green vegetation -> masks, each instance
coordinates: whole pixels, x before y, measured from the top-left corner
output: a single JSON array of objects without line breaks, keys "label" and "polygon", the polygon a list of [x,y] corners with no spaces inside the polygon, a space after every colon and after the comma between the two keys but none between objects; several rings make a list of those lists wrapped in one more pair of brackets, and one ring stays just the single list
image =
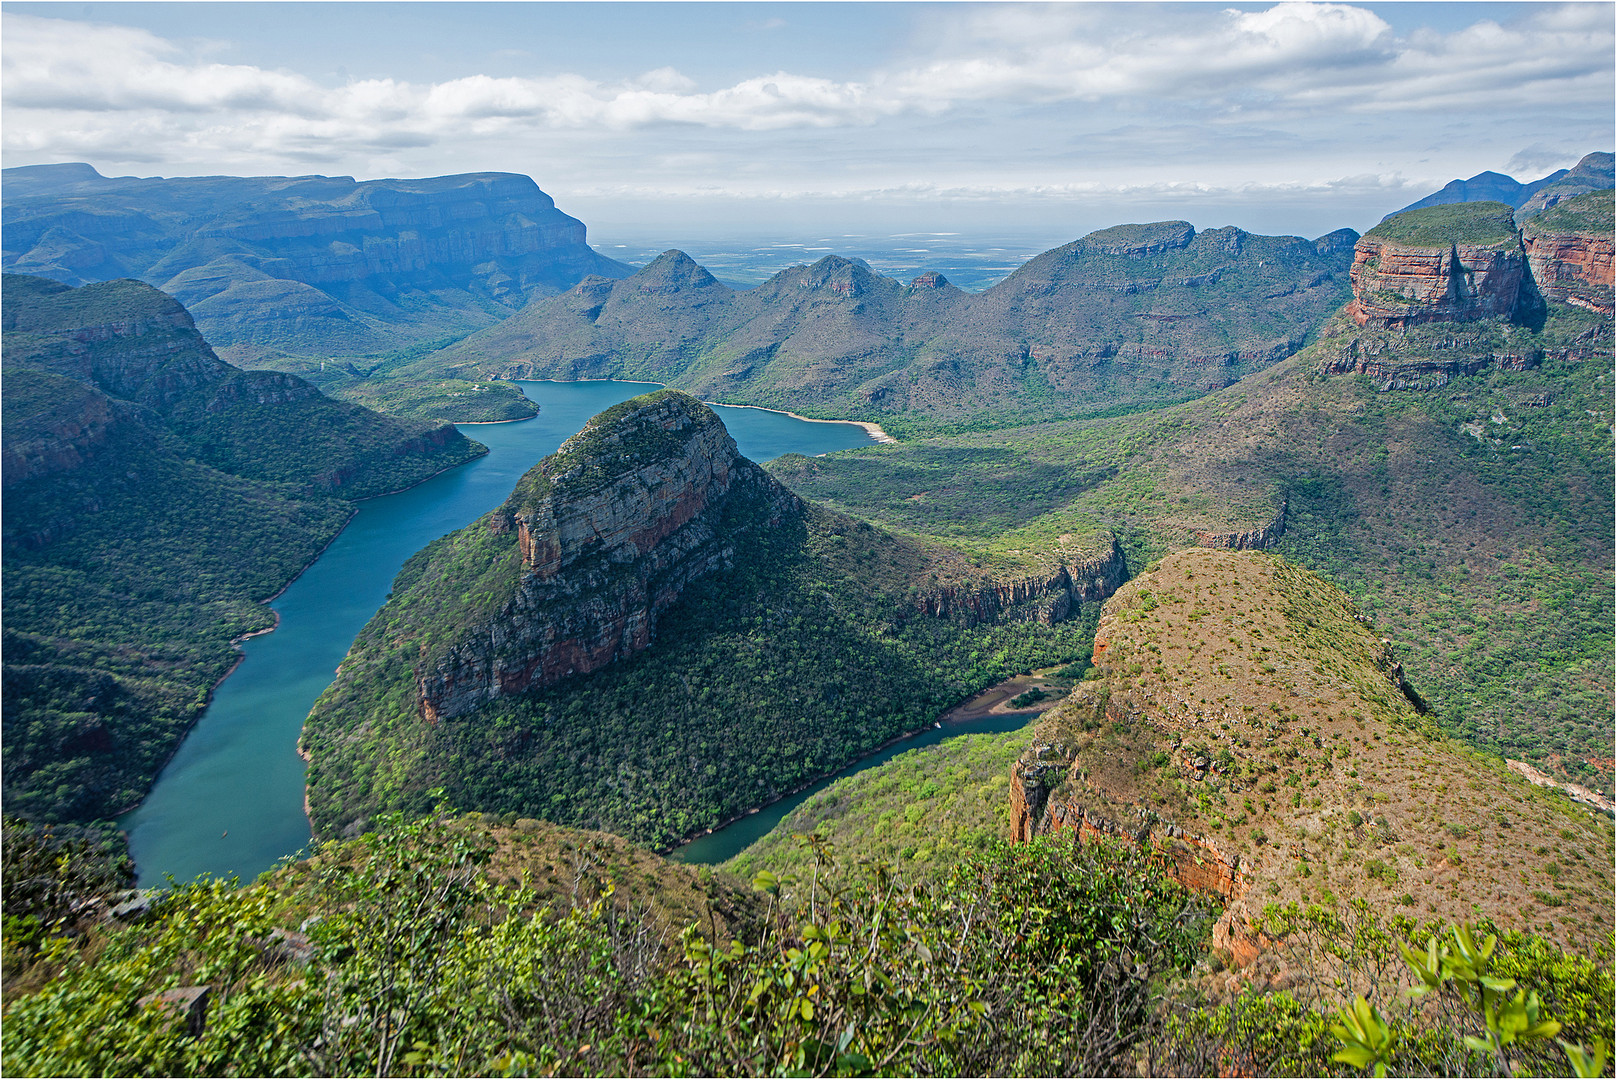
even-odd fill
[{"label": "green vegetation", "polygon": [[802,878],[811,873],[814,855],[798,838],[811,833],[822,837],[845,865],[886,864],[912,881],[942,880],[971,856],[990,850],[1009,834],[1009,775],[1017,757],[1028,743],[1028,729],[999,734],[965,735],[901,754],[890,761],[837,781],[785,817],[774,829],[723,865],[745,879],[767,870],[780,877],[792,874]]},{"label": "green vegetation", "polygon": [[[1456,928],[1377,914],[1365,905],[1266,911],[1285,963],[1254,969],[1232,999],[1207,936],[1216,910],[1174,881],[1163,858],[1135,845],[1048,839],[975,853],[921,886],[879,864],[852,868],[818,836],[804,837],[804,875],[756,874],[751,891],[725,873],[621,863],[627,846],[559,829],[536,841],[528,826],[494,827],[476,815],[443,814],[420,820],[382,819],[379,830],[240,887],[218,882],[176,887],[133,924],[118,925],[84,907],[43,940],[6,936],[4,1067],[8,1075],[458,1075],[465,1074],[706,1075],[1218,1075],[1352,1075],[1362,1066],[1339,1059],[1360,1041],[1375,1046],[1363,1065],[1432,1076],[1563,1073],[1569,1055],[1547,1038],[1515,1038],[1502,1056],[1469,1048],[1494,1028],[1466,998],[1453,941],[1472,941],[1499,993],[1537,1002],[1540,1028],[1553,1018],[1560,1041],[1590,1051],[1612,1041],[1613,993],[1609,948],[1590,956],[1564,952],[1540,938],[1480,924]],[[640,903],[672,875],[696,887],[698,918],[671,927]],[[1416,998],[1394,990],[1400,945],[1423,965],[1435,945],[1439,986]],[[1342,1007],[1358,994],[1376,1000],[1370,1024],[1343,1025]],[[562,861],[548,877],[513,879],[514,870]],[[206,986],[206,998],[193,1009],[183,988]]]},{"label": "green vegetation", "polygon": [[[1567,305],[1553,304],[1541,330],[1490,324],[1442,325],[1408,331],[1363,331],[1338,321],[1298,357],[1195,402],[1117,417],[923,438],[816,459],[782,458],[770,471],[802,495],[891,528],[1011,548],[1007,529],[1044,537],[1087,528],[1116,532],[1133,569],[1196,540],[1197,533],[1228,534],[1262,528],[1286,507],[1279,552],[1339,584],[1402,649],[1406,670],[1444,730],[1477,746],[1600,785],[1609,785],[1615,612],[1606,582],[1612,563],[1611,323]],[[1361,354],[1386,360],[1482,358],[1476,375],[1428,375],[1432,390],[1380,392],[1369,376],[1319,374],[1356,342]],[[1524,356],[1528,371],[1505,370],[1495,356]]]},{"label": "green vegetation", "polygon": [[[1213,846],[1222,860],[1238,858],[1246,902],[1316,904],[1329,908],[1358,897],[1384,909],[1417,906],[1422,916],[1455,920],[1486,916],[1588,950],[1612,935],[1613,823],[1554,791],[1534,787],[1492,759],[1447,740],[1407,696],[1394,655],[1341,591],[1318,576],[1261,553],[1191,550],[1173,554],[1122,587],[1107,604],[1096,631],[1095,661],[1104,679],[1080,684],[1061,706],[1042,715],[1017,770],[1030,805],[1127,825],[1144,817]],[[1554,836],[1561,859],[1547,863],[1544,838]]]},{"label": "green vegetation", "polygon": [[380,378],[329,383],[322,388],[331,396],[363,405],[385,415],[443,423],[493,423],[527,419],[537,414],[538,409],[514,383],[499,381],[476,382],[457,379],[412,380]]},{"label": "green vegetation", "polygon": [[[139,412],[112,402],[112,422],[95,460],[116,464],[117,471],[92,465],[11,484],[6,489],[4,604],[4,771],[7,808],[45,821],[86,820],[112,816],[137,802],[237,658],[234,639],[272,627],[274,615],[262,604],[302,570],[340,530],[352,511],[348,504],[231,476],[186,458],[166,431],[147,424]],[[6,433],[11,444],[13,387],[27,400],[42,383],[67,384],[69,380],[26,373],[7,374]]]},{"label": "green vegetation", "polygon": [[1345,231],[1315,240],[1254,235],[1231,227],[1197,232],[1181,221],[1113,229],[1041,254],[984,294],[968,294],[953,288],[907,288],[855,261],[833,256],[782,271],[755,289],[733,292],[678,251],[666,253],[620,284],[597,281],[529,305],[501,323],[390,372],[406,377],[623,378],[664,382],[706,399],[809,411],[818,417],[896,422],[901,430],[927,431],[1008,426],[1043,419],[1149,407],[1194,397],[1292,353],[1322,319],[1346,299],[1353,233]]},{"label": "green vegetation", "polygon": [[[403,488],[482,452],[456,432],[385,418],[354,405],[329,401],[303,381],[278,373],[238,371],[219,362],[174,300],[136,281],[117,281],[76,289],[17,275],[5,275],[3,432],[6,455],[4,545],[4,779],[7,808],[42,821],[87,821],[116,814],[137,803],[237,657],[234,640],[274,625],[264,602],[291,581],[342,528],[353,508],[333,494],[358,498]],[[82,343],[73,335],[92,325],[113,328]]]},{"label": "green vegetation", "polygon": [[[6,996],[4,1066],[9,1075],[312,1075],[541,1072],[635,1075],[867,1074],[1091,1074],[1123,1067],[1153,1025],[1152,986],[1189,969],[1208,930],[1205,909],[1140,851],[1042,843],[975,856],[933,889],[909,888],[878,869],[846,876],[823,858],[813,882],[759,881],[769,910],[737,937],[715,934],[703,924],[666,936],[623,900],[614,883],[561,896],[491,882],[484,871],[496,842],[487,830],[447,817],[408,824],[388,819],[383,830],[239,890],[217,883],[178,888],[137,926],[88,926],[82,939],[58,938]],[[149,1003],[154,992],[207,984],[205,1012],[194,1027],[182,1009]],[[290,928],[308,923],[307,944]]]},{"label": "green vegetation", "polygon": [[1510,250],[1520,246],[1512,207],[1500,202],[1466,202],[1419,208],[1394,215],[1366,233],[1366,237],[1419,247],[1448,247],[1455,244]]},{"label": "green vegetation", "polygon": [[436,542],[405,564],[389,602],[357,638],[341,676],[316,705],[303,739],[311,758],[310,801],[318,830],[329,833],[382,808],[420,812],[428,787],[443,785],[463,804],[611,831],[657,845],[671,844],[812,782],[902,733],[924,727],[952,705],[1013,674],[1087,655],[1092,621],[969,626],[916,613],[913,588],[927,585],[924,553],[914,543],[812,507],[802,519],[750,534],[737,546],[733,570],[687,586],[679,601],[659,616],[656,640],[646,650],[601,670],[427,726],[419,718],[413,668],[504,602],[517,571],[512,538],[496,537],[482,521]]},{"label": "green vegetation", "polygon": [[1534,216],[1523,223],[1524,232],[1536,235],[1563,233],[1578,233],[1610,237],[1617,226],[1617,214],[1614,210],[1614,198],[1617,194],[1611,187],[1600,191],[1589,192],[1562,200],[1549,209]]}]

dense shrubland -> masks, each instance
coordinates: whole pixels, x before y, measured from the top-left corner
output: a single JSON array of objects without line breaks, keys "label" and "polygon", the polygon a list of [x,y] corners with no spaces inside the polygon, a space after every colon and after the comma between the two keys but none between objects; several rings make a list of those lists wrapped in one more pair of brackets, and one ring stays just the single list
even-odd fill
[{"label": "dense shrubland", "polygon": [[[923,438],[816,459],[784,458],[770,470],[798,493],[883,526],[1001,546],[1005,528],[1036,537],[1085,527],[1112,529],[1134,568],[1195,541],[1194,533],[1259,529],[1285,507],[1285,531],[1275,550],[1339,584],[1407,652],[1406,669],[1444,730],[1476,747],[1609,787],[1614,609],[1609,581],[1613,560],[1611,322],[1563,304],[1553,304],[1541,329],[1485,323],[1435,325],[1408,332],[1362,331],[1339,319],[1299,356],[1194,402],[1115,417]],[[1488,368],[1425,391],[1381,391],[1368,375],[1321,375],[1318,368],[1356,338],[1387,348],[1389,359],[1436,349],[1485,356],[1498,352],[1543,357],[1531,371]]]},{"label": "dense shrubland", "polygon": [[[1285,913],[1304,977],[1290,991],[1229,993],[1205,944],[1215,910],[1174,882],[1148,848],[1047,839],[970,856],[932,884],[912,884],[880,864],[845,868],[819,836],[803,837],[805,874],[755,877],[755,916],[726,931],[698,922],[669,933],[633,901],[635,877],[575,875],[559,884],[498,883],[490,868],[503,842],[484,821],[442,813],[410,823],[393,817],[357,842],[331,845],[242,889],[218,881],[174,888],[131,925],[82,918],[23,941],[8,913],[25,907],[8,874],[4,1067],[10,1075],[536,1075],[876,1075],[1353,1074],[1341,1058],[1355,1043],[1334,1033],[1349,995],[1370,992],[1386,1032],[1375,1053],[1393,1072],[1494,1074],[1501,1064],[1564,1072],[1566,1056],[1546,1038],[1513,1044],[1507,1061],[1468,1051],[1459,1035],[1488,1036],[1454,974],[1419,1002],[1400,994],[1398,943],[1453,949],[1454,932],[1381,919],[1361,907],[1343,917],[1319,911]],[[1501,936],[1485,974],[1535,991],[1541,1021],[1555,1014],[1559,1037],[1589,1049],[1612,1028],[1610,958],[1579,958],[1521,934]],[[205,1004],[192,1012],[152,996],[205,985]]]}]

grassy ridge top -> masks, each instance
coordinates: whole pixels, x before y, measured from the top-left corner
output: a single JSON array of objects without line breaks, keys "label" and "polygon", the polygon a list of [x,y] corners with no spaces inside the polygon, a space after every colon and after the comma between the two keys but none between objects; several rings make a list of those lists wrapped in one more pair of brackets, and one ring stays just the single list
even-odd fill
[{"label": "grassy ridge top", "polygon": [[1366,233],[1366,237],[1410,246],[1446,248],[1455,244],[1508,250],[1517,245],[1518,237],[1512,208],[1501,202],[1467,202],[1420,208],[1403,212],[1384,221]]},{"label": "grassy ridge top", "polygon": [[145,283],[128,278],[94,283],[76,288],[33,275],[5,274],[3,278],[4,327],[6,331],[51,332],[143,318],[168,317],[189,318],[178,301]]},{"label": "grassy ridge top", "polygon": [[1259,553],[1194,550],[1176,553],[1127,584],[1106,604],[1096,635],[1094,662],[1106,675],[1100,684],[1081,684],[1065,704],[1041,718],[1033,743],[1068,746],[1073,766],[1053,796],[1117,822],[1136,822],[1141,808],[1240,855],[1252,917],[1269,902],[1335,903],[1359,895],[1378,907],[1453,920],[1481,915],[1583,948],[1597,947],[1612,934],[1613,840],[1612,819],[1516,777],[1500,760],[1469,752],[1441,738],[1399,688],[1391,654],[1343,592],[1312,573]]},{"label": "grassy ridge top", "polygon": [[664,389],[630,398],[593,417],[578,432],[521,477],[499,512],[508,516],[530,512],[557,485],[565,486],[570,497],[584,494],[640,465],[671,459],[686,450],[694,436],[692,429],[718,429],[728,441],[728,435],[716,414],[698,400],[678,391]]},{"label": "grassy ridge top", "polygon": [[1601,191],[1588,192],[1559,202],[1549,209],[1528,219],[1523,225],[1523,232],[1533,235],[1564,233],[1599,236],[1610,239],[1617,224],[1617,216],[1614,212],[1614,189],[1608,188]]}]

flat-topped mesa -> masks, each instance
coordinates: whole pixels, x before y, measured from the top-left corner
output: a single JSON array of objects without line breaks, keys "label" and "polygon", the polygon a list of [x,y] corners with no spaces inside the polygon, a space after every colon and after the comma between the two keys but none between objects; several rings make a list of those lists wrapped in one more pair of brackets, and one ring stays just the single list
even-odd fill
[{"label": "flat-topped mesa", "polygon": [[1523,222],[1522,233],[1527,257],[1535,283],[1544,297],[1610,316],[1614,314],[1614,213],[1613,188],[1568,197]]},{"label": "flat-topped mesa", "polygon": [[1510,207],[1500,202],[1446,204],[1407,211],[1389,218],[1358,240],[1350,273],[1354,296],[1346,311],[1360,327],[1400,328],[1440,321],[1460,322],[1486,318],[1517,319],[1539,301],[1528,273],[1527,258]]},{"label": "flat-topped mesa", "polygon": [[496,535],[513,534],[519,558],[514,586],[507,597],[495,597],[494,614],[483,625],[466,628],[458,643],[430,657],[424,645],[417,680],[422,716],[432,722],[465,714],[497,698],[553,684],[570,675],[587,673],[646,648],[654,638],[657,615],[676,601],[689,583],[733,567],[737,545],[757,531],[800,516],[801,501],[743,456],[713,410],[681,392],[661,391],[627,401],[599,416],[520,479],[510,498],[484,521]]}]

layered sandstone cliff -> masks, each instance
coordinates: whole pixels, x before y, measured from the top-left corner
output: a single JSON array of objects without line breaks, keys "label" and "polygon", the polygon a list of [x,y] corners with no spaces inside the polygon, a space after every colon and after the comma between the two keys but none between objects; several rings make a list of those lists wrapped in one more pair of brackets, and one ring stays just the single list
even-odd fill
[{"label": "layered sandstone cliff", "polygon": [[1567,198],[1523,224],[1523,241],[1533,276],[1543,296],[1609,316],[1614,313],[1613,191],[1608,189]]},{"label": "layered sandstone cliff", "polygon": [[1264,550],[1276,543],[1284,533],[1288,506],[1284,501],[1269,522],[1255,529],[1230,532],[1215,532],[1207,530],[1198,530],[1193,533],[1199,547],[1234,550]]},{"label": "layered sandstone cliff", "polygon": [[1354,295],[1347,312],[1359,326],[1404,328],[1425,323],[1513,317],[1533,302],[1526,256],[1509,207],[1501,203],[1464,203],[1409,211],[1389,219],[1357,240],[1350,275]]},{"label": "layered sandstone cliff", "polygon": [[420,712],[430,722],[462,715],[500,697],[551,684],[572,674],[583,674],[644,649],[655,636],[657,618],[691,582],[729,568],[750,531],[774,527],[802,511],[799,500],[738,453],[734,442],[712,410],[686,395],[667,390],[607,411],[527,474],[485,527],[496,535],[513,534],[519,561],[515,587],[486,620],[446,648],[423,652],[417,678]]},{"label": "layered sandstone cliff", "polygon": [[997,581],[938,586],[917,595],[914,604],[921,614],[960,622],[967,626],[998,622],[1036,622],[1046,625],[1065,621],[1080,603],[1100,601],[1112,595],[1127,577],[1126,560],[1115,538],[1109,538],[1105,549],[1098,554],[1058,556],[1055,567],[1049,572]]},{"label": "layered sandstone cliff", "polygon": [[534,293],[547,295],[570,287],[588,274],[622,277],[631,269],[590,249],[584,223],[564,213],[526,176],[501,173],[359,181],[349,177],[108,178],[83,165],[52,165],[6,170],[4,267],[77,285],[132,276],[178,297],[193,312],[213,345],[235,361],[255,362],[288,354],[326,357],[390,351],[419,338],[466,332],[502,319]]}]

